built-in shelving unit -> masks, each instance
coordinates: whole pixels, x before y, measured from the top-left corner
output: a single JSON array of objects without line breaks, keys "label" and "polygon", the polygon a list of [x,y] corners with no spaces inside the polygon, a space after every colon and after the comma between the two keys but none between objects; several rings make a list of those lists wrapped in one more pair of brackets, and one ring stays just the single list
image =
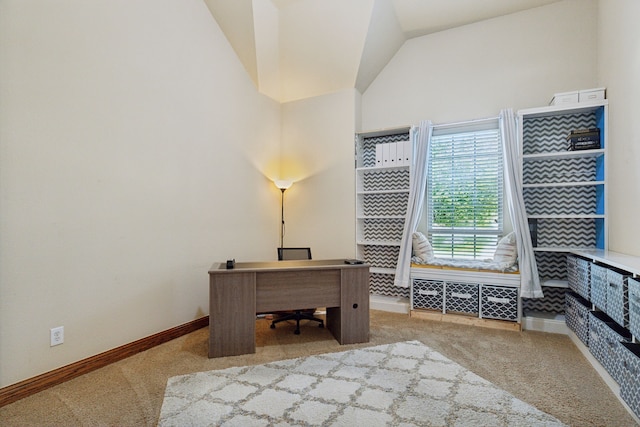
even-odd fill
[{"label": "built-in shelving unit", "polygon": [[383,145],[388,144],[397,147],[399,142],[409,141],[410,126],[405,127],[365,132],[356,134],[355,166],[356,178],[356,256],[371,265],[370,272],[370,292],[377,295],[408,297],[408,289],[394,287],[395,270],[405,221],[409,190],[410,166],[394,160],[393,165],[388,163],[381,165],[376,161],[380,159],[380,151]]},{"label": "built-in shelving unit", "polygon": [[[523,179],[523,192],[529,220],[544,220],[530,223],[539,225],[537,229],[533,226],[535,252],[565,253],[571,250],[588,249],[607,249],[605,191],[606,182],[605,171],[606,132],[607,100],[587,105],[577,104],[560,107],[554,106],[519,111],[522,141]],[[601,134],[601,149],[578,151],[567,151],[566,138],[572,130],[599,127]],[[542,279],[561,280],[567,278],[543,274]]]},{"label": "built-in shelving unit", "polygon": [[[558,106],[552,106],[522,110],[518,112],[521,147],[523,195],[539,273],[545,295],[544,300],[524,300],[523,308],[526,315],[564,314],[564,293],[568,285],[566,269],[566,259],[568,252],[584,250],[608,249],[607,239],[606,178],[606,167],[608,101],[601,100]],[[574,151],[568,151],[567,137],[573,130],[598,128],[600,132],[600,148]]]}]

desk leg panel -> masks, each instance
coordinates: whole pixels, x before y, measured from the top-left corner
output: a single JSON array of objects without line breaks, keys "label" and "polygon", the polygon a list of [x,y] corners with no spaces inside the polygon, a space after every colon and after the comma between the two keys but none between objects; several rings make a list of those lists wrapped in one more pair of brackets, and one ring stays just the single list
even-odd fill
[{"label": "desk leg panel", "polygon": [[255,353],[255,315],[256,311],[255,282],[255,272],[235,273],[210,275],[210,291],[209,358]]},{"label": "desk leg panel", "polygon": [[327,308],[327,326],[340,344],[351,344],[369,342],[370,319],[369,304],[370,299],[369,290],[369,270],[367,266],[362,268],[348,268],[342,269],[341,278],[341,302],[340,307]]}]

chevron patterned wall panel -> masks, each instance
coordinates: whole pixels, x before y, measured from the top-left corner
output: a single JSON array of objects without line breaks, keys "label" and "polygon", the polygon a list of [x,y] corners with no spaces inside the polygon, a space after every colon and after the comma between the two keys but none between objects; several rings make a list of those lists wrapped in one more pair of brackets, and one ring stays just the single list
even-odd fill
[{"label": "chevron patterned wall panel", "polygon": [[592,215],[597,213],[596,186],[580,186],[578,187],[528,187],[523,189],[523,197],[528,215]]},{"label": "chevron patterned wall panel", "polygon": [[567,280],[566,259],[566,253],[560,252],[535,252],[535,256],[538,268],[539,275],[541,280]]},{"label": "chevron patterned wall panel", "polygon": [[370,273],[370,294],[407,298],[409,298],[409,288],[398,287],[394,285],[395,274]]},{"label": "chevron patterned wall panel", "polygon": [[410,175],[409,169],[405,168],[406,169],[389,169],[365,171],[363,174],[363,182],[364,188],[368,191],[402,190],[408,189],[410,185],[409,179]]},{"label": "chevron patterned wall panel", "polygon": [[567,289],[565,288],[549,287],[543,287],[544,298],[522,298],[522,307],[524,312],[533,311],[550,313],[555,314],[564,314],[565,310],[565,296]]},{"label": "chevron patterned wall panel", "polygon": [[[537,247],[571,247],[596,248],[596,227],[595,220],[591,218],[541,218],[537,220],[538,227],[537,230]],[[564,267],[566,270],[566,261],[563,257]]]},{"label": "chevron patterned wall panel", "polygon": [[388,246],[366,245],[365,244],[363,252],[364,256],[364,261],[373,267],[384,268],[396,268],[399,252],[399,246]]},{"label": "chevron patterned wall panel", "polygon": [[409,132],[401,134],[388,135],[366,138],[364,138],[361,149],[362,161],[362,167],[376,167],[376,144],[396,142],[409,140]]},{"label": "chevron patterned wall panel", "polygon": [[406,213],[408,201],[408,192],[404,192],[400,193],[363,194],[363,212],[365,216],[404,216]]},{"label": "chevron patterned wall panel", "polygon": [[363,239],[371,241],[397,241],[401,240],[404,226],[404,219],[400,218],[368,218],[363,220]]},{"label": "chevron patterned wall panel", "polygon": [[525,162],[523,165],[523,172],[524,184],[535,184],[559,182],[569,182],[592,181],[596,180],[596,157],[582,157],[580,158],[572,158],[549,160],[542,162]]},{"label": "chevron patterned wall panel", "polygon": [[555,152],[566,151],[567,147],[566,137],[572,130],[597,127],[595,113],[574,114],[568,115],[534,118],[529,118],[523,121],[523,154],[533,154],[545,152]]}]

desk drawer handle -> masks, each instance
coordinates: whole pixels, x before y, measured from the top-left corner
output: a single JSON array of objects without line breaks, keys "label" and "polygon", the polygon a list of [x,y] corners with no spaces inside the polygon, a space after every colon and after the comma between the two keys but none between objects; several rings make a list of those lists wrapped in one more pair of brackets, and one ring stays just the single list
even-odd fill
[{"label": "desk drawer handle", "polygon": [[499,303],[503,304],[507,304],[510,303],[510,299],[508,298],[501,298],[493,297],[489,296],[488,299],[489,302]]},{"label": "desk drawer handle", "polygon": [[452,292],[451,295],[452,297],[457,298],[469,299],[473,296],[470,294],[466,293],[462,293]]},{"label": "desk drawer handle", "polygon": [[419,289],[418,294],[422,295],[431,296],[436,296],[438,295],[438,291],[436,290],[420,290]]}]

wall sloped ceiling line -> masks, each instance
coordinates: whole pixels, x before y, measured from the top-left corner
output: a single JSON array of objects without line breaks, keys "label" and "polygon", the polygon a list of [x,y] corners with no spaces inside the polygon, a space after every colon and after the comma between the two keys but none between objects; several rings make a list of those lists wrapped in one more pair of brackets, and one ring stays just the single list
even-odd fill
[{"label": "wall sloped ceiling line", "polygon": [[316,0],[203,0],[227,38],[250,77],[260,92],[280,102],[286,102],[318,96],[349,88],[364,92],[397,52],[406,40],[465,25],[557,2],[561,0],[447,0],[326,0],[320,2]]}]

